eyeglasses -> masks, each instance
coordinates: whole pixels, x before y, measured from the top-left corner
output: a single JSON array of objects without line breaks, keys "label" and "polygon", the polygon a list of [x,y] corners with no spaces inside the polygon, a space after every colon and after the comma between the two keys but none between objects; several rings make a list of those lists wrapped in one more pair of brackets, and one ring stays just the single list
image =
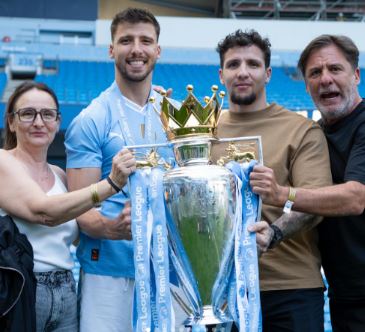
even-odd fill
[{"label": "eyeglasses", "polygon": [[58,120],[60,114],[57,109],[51,109],[45,108],[38,111],[34,108],[24,108],[13,112],[13,113],[18,115],[20,121],[22,122],[26,122],[31,123],[35,121],[37,115],[40,114],[41,118],[44,122],[53,122]]}]

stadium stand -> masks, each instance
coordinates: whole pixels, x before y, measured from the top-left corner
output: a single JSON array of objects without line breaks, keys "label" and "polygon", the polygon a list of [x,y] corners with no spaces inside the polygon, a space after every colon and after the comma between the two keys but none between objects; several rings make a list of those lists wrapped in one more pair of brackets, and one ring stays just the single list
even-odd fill
[{"label": "stadium stand", "polygon": [[[57,74],[48,74],[36,75],[36,80],[48,84],[54,89],[62,104],[75,104],[86,105],[113,81],[114,77],[113,65],[109,62],[62,61],[60,61],[57,66],[58,70]],[[155,84],[173,88],[174,92],[173,96],[178,100],[182,100],[186,95],[185,87],[189,84],[194,85],[194,93],[199,100],[203,100],[206,94],[210,93],[211,86],[214,84],[218,85],[221,90],[223,87],[219,82],[218,72],[219,68],[218,65],[184,64],[168,64],[162,63],[156,65],[154,76],[154,82]],[[298,75],[295,67],[273,67],[273,76],[271,82],[268,86],[268,99],[279,103],[292,110],[313,110],[314,108],[312,101],[305,92],[305,87],[303,81],[295,77]]]},{"label": "stadium stand", "polygon": [[5,86],[6,86],[7,78],[6,74],[2,72],[2,74],[0,71],[0,96],[4,90]]},{"label": "stadium stand", "polygon": [[[112,82],[114,78],[113,65],[109,62],[60,61],[58,66],[58,73],[55,75],[37,75],[35,80],[44,82],[52,87],[58,95],[61,103],[66,104],[78,104],[83,105],[87,104]],[[214,84],[218,85],[221,90],[223,87],[219,82],[218,72],[219,68],[218,65],[178,64],[168,64],[162,63],[156,65],[154,76],[154,83],[166,87],[171,87],[174,91],[173,96],[178,100],[183,100],[186,95],[185,87],[189,84],[194,85],[194,93],[199,100],[203,100],[206,94],[210,92],[210,88]],[[280,67],[274,66],[271,81],[267,88],[269,101],[274,101],[294,111],[301,111],[299,110],[312,111],[315,109],[311,99],[305,91],[305,85],[295,67]],[[361,94],[365,94],[365,84],[361,82],[360,89]],[[365,75],[364,68],[360,74]]]}]

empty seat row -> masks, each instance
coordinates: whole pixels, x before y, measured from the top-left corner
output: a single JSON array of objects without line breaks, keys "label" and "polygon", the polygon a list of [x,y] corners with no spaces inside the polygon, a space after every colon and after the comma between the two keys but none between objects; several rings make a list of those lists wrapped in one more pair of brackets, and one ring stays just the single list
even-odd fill
[{"label": "empty seat row", "polygon": [[[114,79],[114,62],[66,61],[44,60],[45,67],[56,69],[48,74],[37,75],[36,80],[47,84],[54,89],[59,99],[61,104],[77,104],[86,105],[102,91],[109,86]],[[194,93],[201,102],[205,96],[211,95],[211,85],[218,85],[219,89],[224,90],[224,87],[220,84],[218,72],[219,68],[218,65],[170,64],[161,63],[156,65],[153,80],[154,84],[160,85],[169,88],[174,88],[173,97],[178,100],[183,100],[186,95],[186,86],[191,83],[194,87]],[[298,75],[295,67],[273,67],[273,72],[271,80],[267,87],[267,95],[269,102],[274,101],[292,110],[312,110],[315,108],[311,99],[305,90],[305,85]],[[6,80],[5,74],[3,72],[0,76],[0,93],[3,91]],[[360,93],[365,96],[365,83],[360,84]],[[228,107],[228,99],[225,97],[225,107]],[[365,75],[365,69],[361,70]]]}]

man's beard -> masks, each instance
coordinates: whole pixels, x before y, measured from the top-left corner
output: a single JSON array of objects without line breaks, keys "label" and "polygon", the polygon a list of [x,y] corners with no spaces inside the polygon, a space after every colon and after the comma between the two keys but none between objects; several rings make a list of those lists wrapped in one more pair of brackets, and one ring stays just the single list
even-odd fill
[{"label": "man's beard", "polygon": [[256,97],[257,97],[255,93],[253,93],[247,96],[242,97],[234,93],[232,93],[230,97],[232,103],[239,105],[250,105],[256,101]]},{"label": "man's beard", "polygon": [[323,106],[319,103],[316,105],[321,114],[323,119],[325,123],[329,123],[330,124],[336,122],[350,114],[353,108],[355,102],[356,96],[356,86],[352,86],[349,95],[349,97],[342,102],[336,109],[329,109],[330,107]]},{"label": "man's beard", "polygon": [[150,74],[153,70],[155,66],[156,63],[154,63],[145,73],[131,74],[121,65],[117,64],[117,69],[122,77],[127,81],[134,82],[141,82],[145,80]]}]

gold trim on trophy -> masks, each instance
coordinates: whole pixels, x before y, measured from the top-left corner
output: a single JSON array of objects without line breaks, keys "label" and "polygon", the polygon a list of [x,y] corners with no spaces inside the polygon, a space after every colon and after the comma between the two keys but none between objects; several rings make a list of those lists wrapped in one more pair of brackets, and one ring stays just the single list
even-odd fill
[{"label": "gold trim on trophy", "polygon": [[[164,129],[167,134],[168,139],[172,140],[189,137],[203,136],[214,137],[216,133],[216,128],[223,104],[223,98],[225,94],[223,91],[219,92],[219,96],[221,99],[221,104],[219,101],[217,96],[218,86],[214,85],[212,87],[213,96],[204,98],[206,105],[204,106],[200,103],[193,93],[193,86],[188,84],[187,89],[188,95],[181,105],[173,99],[167,97],[165,91],[161,92],[163,98],[161,104],[160,118]],[[155,98],[149,98],[151,103],[155,102]]]},{"label": "gold trim on trophy", "polygon": [[136,159],[136,166],[138,169],[142,168],[151,167],[162,166],[167,170],[171,169],[172,166],[168,163],[164,161],[162,161],[159,155],[156,150],[157,149],[151,149],[148,153],[144,153],[136,152],[133,153]]},{"label": "gold trim on trophy", "polygon": [[227,154],[219,158],[216,163],[218,165],[223,166],[230,161],[235,161],[241,163],[245,162],[249,162],[251,160],[255,160],[256,158],[256,152],[254,151],[254,147],[249,147],[248,144],[243,146],[243,147],[238,144],[235,144],[235,142],[228,142],[228,147],[224,150],[228,153]]}]

